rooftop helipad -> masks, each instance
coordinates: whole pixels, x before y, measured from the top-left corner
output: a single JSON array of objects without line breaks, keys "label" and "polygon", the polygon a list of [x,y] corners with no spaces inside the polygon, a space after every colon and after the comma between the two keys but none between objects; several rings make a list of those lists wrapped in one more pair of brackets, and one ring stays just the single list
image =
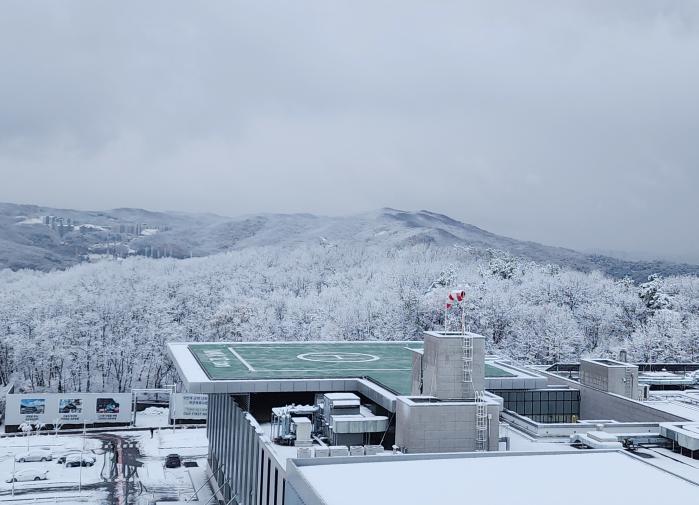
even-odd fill
[{"label": "rooftop helipad", "polygon": [[[412,349],[422,349],[422,342],[333,342],[245,343],[207,343],[169,344],[170,351],[185,381],[191,382],[214,381],[236,381],[351,378],[367,378],[399,394],[409,394],[411,385]],[[486,364],[486,377],[513,377],[511,373],[498,367]],[[187,359],[183,346],[194,360]],[[194,364],[200,370],[192,370]]]}]

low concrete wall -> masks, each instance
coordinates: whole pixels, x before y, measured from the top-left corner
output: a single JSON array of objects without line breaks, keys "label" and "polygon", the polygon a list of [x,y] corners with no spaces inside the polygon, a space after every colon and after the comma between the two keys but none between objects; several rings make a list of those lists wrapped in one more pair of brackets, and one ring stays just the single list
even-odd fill
[{"label": "low concrete wall", "polygon": [[[472,402],[454,402],[414,403],[407,397],[398,397],[396,407],[396,444],[409,453],[436,453],[474,451],[477,447],[476,438],[476,404]],[[488,450],[497,452],[499,435],[499,419],[500,405],[493,400],[487,399],[487,413],[490,414],[488,438]]]},{"label": "low concrete wall", "polygon": [[526,417],[508,410],[503,410],[501,415],[502,419],[512,426],[536,438],[551,437],[567,437],[574,434],[587,432],[596,430],[600,424],[604,426],[604,431],[611,433],[643,433],[656,434],[660,432],[660,427],[659,423],[640,422],[636,423],[606,423],[602,422],[598,423],[537,423]]}]

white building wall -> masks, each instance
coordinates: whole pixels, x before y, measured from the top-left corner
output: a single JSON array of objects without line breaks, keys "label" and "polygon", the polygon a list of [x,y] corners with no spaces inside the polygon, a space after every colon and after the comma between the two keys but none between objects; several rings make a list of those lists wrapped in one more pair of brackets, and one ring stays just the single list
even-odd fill
[{"label": "white building wall", "polygon": [[[216,480],[216,485],[225,502],[236,496],[235,502],[244,505],[281,505],[282,490],[284,483],[284,473],[277,463],[275,458],[269,455],[257,427],[249,419],[246,411],[239,406],[233,395],[223,394],[211,394],[209,400],[207,431],[209,438],[209,467]],[[277,498],[274,502],[275,486]],[[269,478],[269,490],[267,484]]]}]

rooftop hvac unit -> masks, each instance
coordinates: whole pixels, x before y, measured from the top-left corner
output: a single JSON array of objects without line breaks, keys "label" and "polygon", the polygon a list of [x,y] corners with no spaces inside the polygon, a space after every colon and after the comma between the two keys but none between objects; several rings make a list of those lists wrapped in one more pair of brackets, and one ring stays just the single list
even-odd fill
[{"label": "rooftop hvac unit", "polygon": [[389,426],[389,419],[385,416],[374,416],[367,411],[368,415],[333,415],[331,429],[333,433],[364,433],[385,432]]},{"label": "rooftop hvac unit", "polygon": [[293,417],[291,421],[295,428],[295,439],[294,443],[297,447],[310,446],[312,445],[311,437],[312,433],[312,424],[311,420],[305,417]]},{"label": "rooftop hvac unit", "polygon": [[365,454],[368,455],[380,455],[384,453],[384,447],[380,445],[369,445],[365,446]]},{"label": "rooftop hvac unit", "polygon": [[350,450],[349,452],[350,456],[363,456],[365,452],[364,450],[364,446],[350,446]]},{"label": "rooftop hvac unit", "polygon": [[360,400],[358,396],[352,393],[326,393],[323,398],[323,412],[326,422],[334,415],[351,415],[360,413]]},{"label": "rooftop hvac unit", "polygon": [[298,447],[297,450],[297,458],[301,459],[304,458],[312,458],[313,454],[312,447]]},{"label": "rooftop hvac unit", "polygon": [[316,458],[323,457],[329,457],[330,454],[329,447],[315,447],[315,456]]},{"label": "rooftop hvac unit", "polygon": [[330,446],[329,448],[331,457],[338,457],[347,456],[349,455],[349,451],[347,446]]}]

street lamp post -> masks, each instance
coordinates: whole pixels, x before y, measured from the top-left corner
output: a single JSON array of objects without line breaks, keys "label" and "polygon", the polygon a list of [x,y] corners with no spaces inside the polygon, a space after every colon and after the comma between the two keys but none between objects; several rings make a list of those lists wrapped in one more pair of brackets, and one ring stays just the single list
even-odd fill
[{"label": "street lamp post", "polygon": [[16,475],[16,453],[13,458],[13,470],[12,489],[12,496],[14,496],[15,485]]}]

